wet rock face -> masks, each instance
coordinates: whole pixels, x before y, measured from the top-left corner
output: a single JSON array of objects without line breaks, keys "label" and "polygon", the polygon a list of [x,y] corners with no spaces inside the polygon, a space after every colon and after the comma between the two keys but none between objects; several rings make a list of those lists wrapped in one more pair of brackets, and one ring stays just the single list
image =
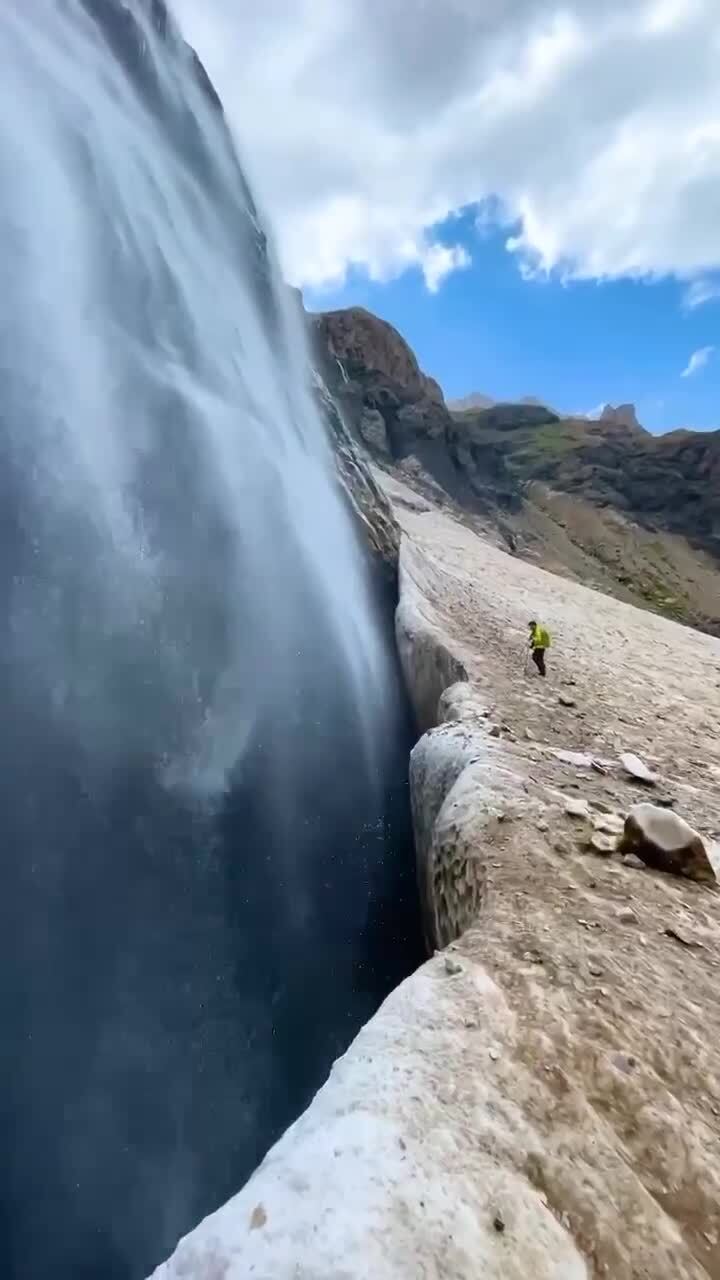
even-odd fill
[{"label": "wet rock face", "polygon": [[437,383],[423,374],[410,347],[391,325],[361,308],[353,308],[324,313],[313,317],[313,323],[326,349],[344,366],[347,376],[352,379],[357,373],[368,379],[375,379],[379,386],[385,384],[395,387],[402,398],[409,402],[423,398],[444,406],[442,393]]},{"label": "wet rock face", "polygon": [[359,430],[364,442],[371,450],[381,455],[389,453],[389,446],[385,422],[379,410],[367,408],[363,411],[360,418]]},{"label": "wet rock face", "polygon": [[619,848],[622,853],[636,855],[647,865],[656,869],[705,883],[716,883],[716,876],[702,838],[683,818],[669,810],[645,802],[634,807],[628,815]]}]

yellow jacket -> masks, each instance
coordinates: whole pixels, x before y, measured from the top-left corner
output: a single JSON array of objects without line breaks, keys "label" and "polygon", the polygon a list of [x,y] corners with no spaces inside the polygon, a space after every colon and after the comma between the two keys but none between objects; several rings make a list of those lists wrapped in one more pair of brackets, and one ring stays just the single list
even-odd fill
[{"label": "yellow jacket", "polygon": [[549,631],[543,625],[536,624],[531,633],[530,642],[531,649],[545,649],[551,646],[551,639]]}]

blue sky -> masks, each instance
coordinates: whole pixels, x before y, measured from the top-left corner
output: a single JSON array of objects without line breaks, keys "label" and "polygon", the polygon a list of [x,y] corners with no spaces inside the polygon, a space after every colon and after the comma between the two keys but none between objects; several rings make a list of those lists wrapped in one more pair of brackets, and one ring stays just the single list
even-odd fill
[{"label": "blue sky", "polygon": [[[718,0],[349,0],[266,0],[262,6],[231,0],[173,0],[173,7],[219,89],[248,176],[276,242],[284,275],[315,308],[362,304],[396,324],[450,397],[477,390],[499,397],[537,394],[564,411],[588,411],[603,402],[634,401],[641,421],[652,430],[720,427],[720,16]],[[475,209],[485,210],[483,235],[476,230]],[[539,264],[545,277],[526,278]]]},{"label": "blue sky", "polygon": [[435,293],[429,292],[420,269],[411,269],[389,283],[372,282],[365,271],[350,271],[342,288],[304,289],[305,304],[310,310],[362,305],[395,325],[409,342],[425,371],[438,379],[449,399],[477,390],[502,400],[533,394],[564,411],[587,412],[602,403],[635,402],[639,420],[653,432],[684,426],[700,429],[720,429],[720,350],[692,376],[682,377],[692,352],[720,342],[720,300],[690,310],[682,305],[688,289],[672,278],[657,283],[574,281],[564,284],[557,278],[523,278],[516,255],[506,250],[507,230],[477,231],[475,215],[469,211],[435,229],[439,239],[466,247],[472,265],[445,278]]}]

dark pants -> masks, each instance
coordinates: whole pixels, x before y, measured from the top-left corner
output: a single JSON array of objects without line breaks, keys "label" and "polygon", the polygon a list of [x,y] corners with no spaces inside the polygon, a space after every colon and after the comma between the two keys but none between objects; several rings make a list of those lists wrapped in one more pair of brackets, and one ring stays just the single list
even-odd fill
[{"label": "dark pants", "polygon": [[532,658],[537,668],[539,673],[542,677],[546,677],[545,656],[545,648],[533,648],[532,653]]}]

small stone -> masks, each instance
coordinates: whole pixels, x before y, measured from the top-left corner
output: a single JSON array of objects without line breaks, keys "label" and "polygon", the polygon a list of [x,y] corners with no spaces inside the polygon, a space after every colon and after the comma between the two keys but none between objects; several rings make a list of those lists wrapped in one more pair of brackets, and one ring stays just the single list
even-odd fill
[{"label": "small stone", "polygon": [[488,731],[490,736],[494,738],[499,738],[501,735],[501,728],[497,725],[492,725]]},{"label": "small stone", "polygon": [[593,758],[591,766],[593,770],[602,775],[607,775],[608,770],[598,759]]},{"label": "small stone", "polygon": [[588,971],[591,976],[599,978],[603,976],[603,971],[597,964],[590,963],[588,966]]},{"label": "small stone", "polygon": [[624,828],[624,820],[620,815],[610,814],[593,815],[593,827],[597,831],[616,836],[621,834]]},{"label": "small stone", "polygon": [[454,959],[450,956],[446,954],[444,965],[445,971],[448,975],[453,976],[460,974],[463,972],[462,966]]},{"label": "small stone", "polygon": [[665,935],[673,939],[688,948],[699,949],[704,949],[703,944],[692,937],[675,926],[666,926],[663,931]]},{"label": "small stone", "polygon": [[502,1215],[498,1210],[493,1219],[493,1225],[496,1232],[501,1233],[505,1232],[505,1222]]},{"label": "small stone", "polygon": [[250,1230],[258,1230],[265,1226],[267,1222],[267,1214],[262,1203],[255,1206],[250,1219]]},{"label": "small stone", "polygon": [[621,859],[622,863],[627,867],[638,870],[646,870],[646,864],[634,854],[630,853],[631,854],[624,854]]},{"label": "small stone", "polygon": [[524,731],[524,736],[526,740],[531,741],[535,741],[535,735],[529,727],[526,727]]},{"label": "small stone", "polygon": [[567,816],[579,819],[590,819],[590,813],[588,803],[584,800],[573,797],[568,797],[565,802],[565,812]]},{"label": "small stone", "polygon": [[537,830],[541,832],[547,832],[549,829],[549,824],[547,820],[543,819],[539,819],[536,824]]},{"label": "small stone", "polygon": [[617,919],[619,923],[626,924],[638,924],[638,919],[637,915],[633,909],[629,907],[621,907],[617,913]]},{"label": "small stone", "polygon": [[657,775],[653,773],[645,763],[636,755],[630,752],[626,752],[619,755],[620,762],[628,775],[632,777],[634,780],[646,785],[653,786],[657,781]]},{"label": "small stone", "polygon": [[500,1052],[495,1048],[493,1047],[488,1050],[488,1055],[492,1061],[498,1061],[500,1057]]},{"label": "small stone", "polygon": [[624,1074],[629,1074],[634,1070],[637,1065],[637,1059],[633,1056],[620,1052],[613,1055],[612,1060],[614,1066]]},{"label": "small stone", "polygon": [[558,696],[558,700],[561,706],[568,708],[576,707],[576,703],[575,699],[568,695],[561,692]]},{"label": "small stone", "polygon": [[[567,750],[559,750],[553,752],[553,756],[562,762],[580,768],[588,769],[592,767],[593,758],[590,754],[583,752],[578,752]],[[584,776],[581,774],[576,776]]]},{"label": "small stone", "polygon": [[587,843],[590,850],[600,856],[607,857],[616,851],[616,840],[614,836],[605,833],[601,831],[594,831]]}]

